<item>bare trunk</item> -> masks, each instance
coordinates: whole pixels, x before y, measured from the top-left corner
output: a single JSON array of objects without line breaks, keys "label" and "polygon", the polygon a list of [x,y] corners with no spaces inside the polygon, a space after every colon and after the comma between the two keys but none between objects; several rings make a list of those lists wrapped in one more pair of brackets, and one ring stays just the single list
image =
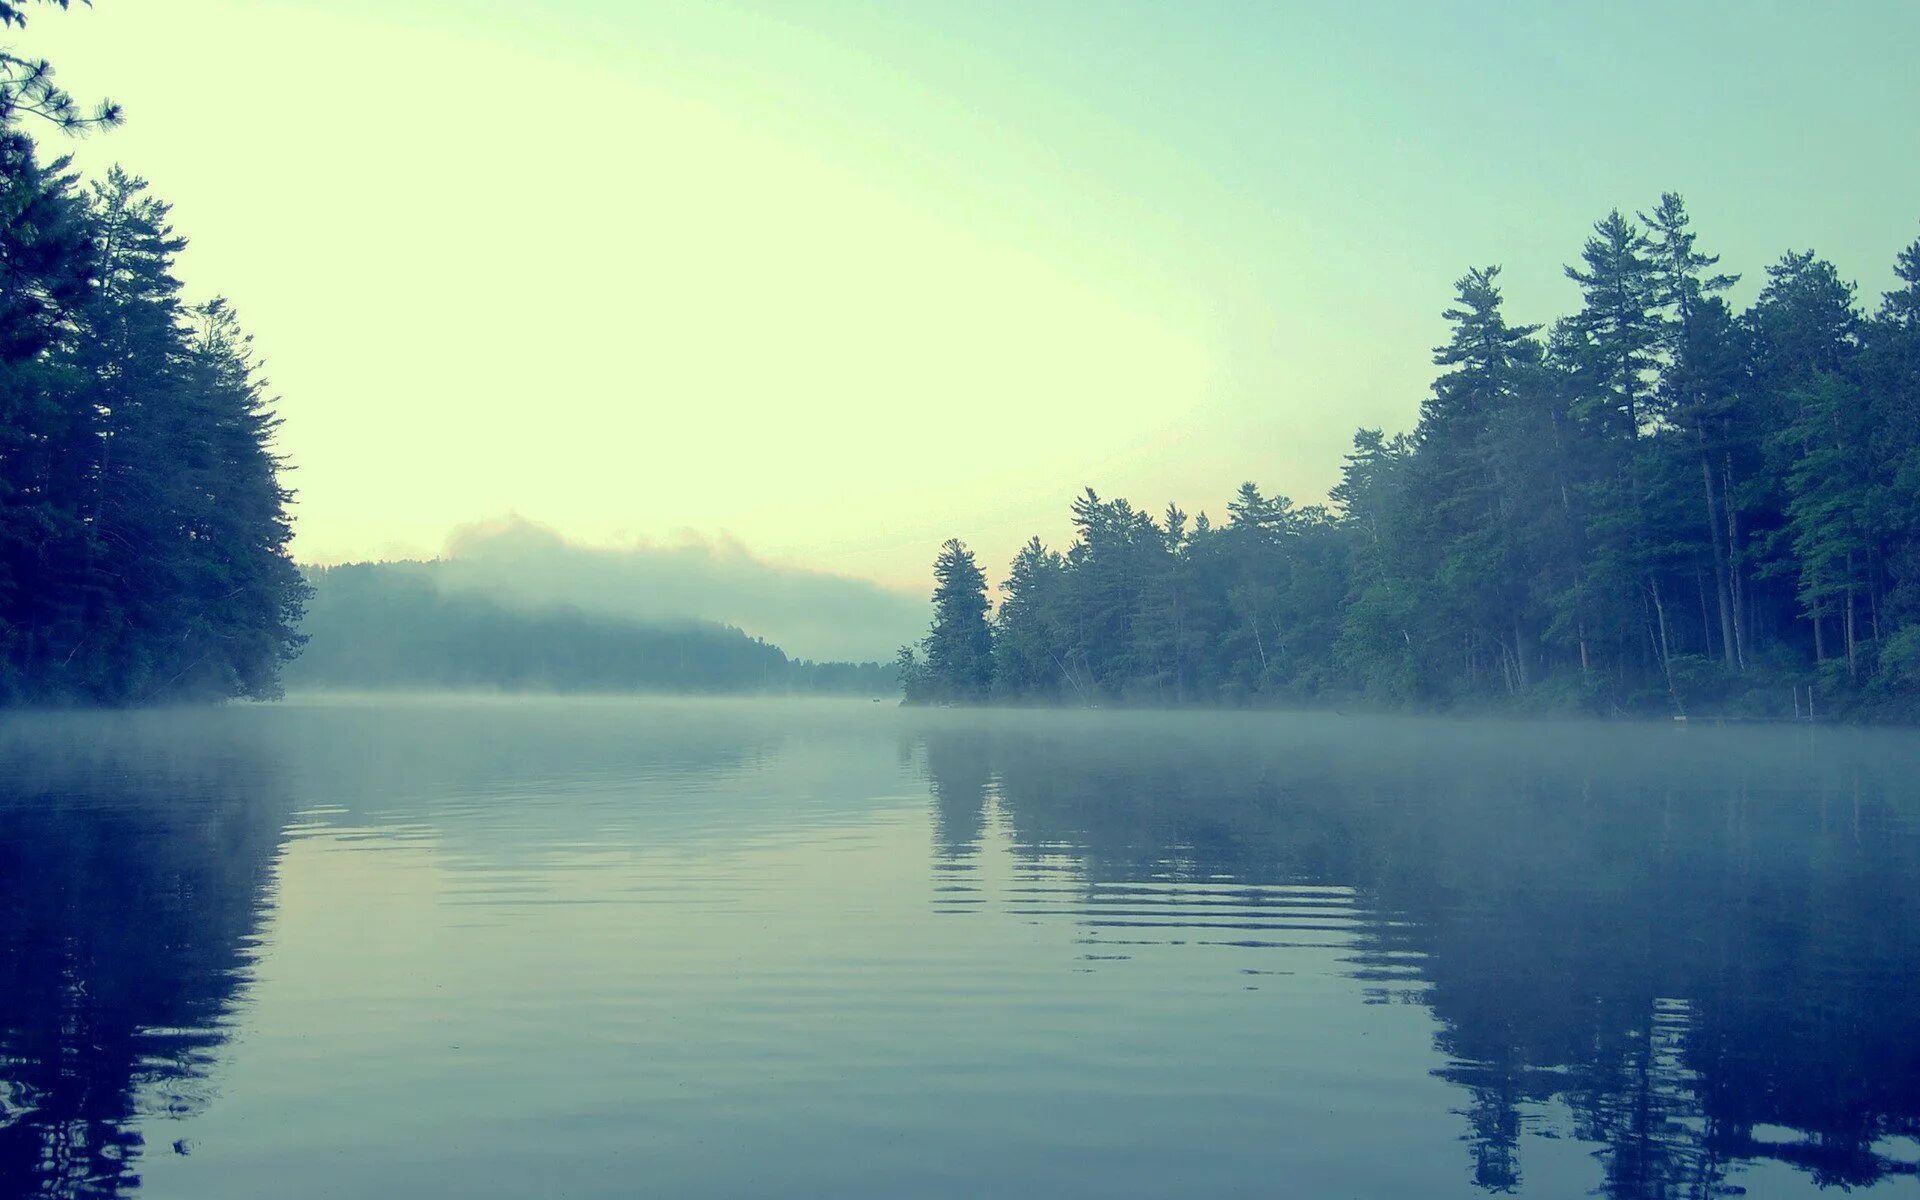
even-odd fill
[{"label": "bare trunk", "polygon": [[1854,589],[1850,583],[1845,594],[1845,606],[1843,614],[1843,632],[1848,673],[1850,679],[1857,680],[1857,666]]},{"label": "bare trunk", "polygon": [[1706,508],[1713,550],[1723,654],[1729,665],[1740,670],[1738,640],[1734,631],[1734,615],[1727,540],[1729,531],[1723,527],[1718,508],[1710,462],[1703,450],[1701,461]]},{"label": "bare trunk", "polygon": [[1666,613],[1656,577],[1649,575],[1649,585],[1657,620],[1659,650],[1663,674],[1677,713],[1684,711],[1676,689],[1672,670],[1671,651]]},{"label": "bare trunk", "polygon": [[1702,622],[1703,636],[1703,648],[1706,656],[1711,657],[1713,652],[1713,631],[1705,589],[1704,575],[1696,568],[1696,586]]},{"label": "bare trunk", "polygon": [[1725,510],[1728,538],[1730,586],[1733,609],[1733,626],[1736,665],[1743,670],[1746,654],[1746,647],[1751,641],[1750,611],[1748,607],[1741,560],[1741,546],[1738,511],[1733,502],[1731,454],[1727,452],[1723,457],[1723,469],[1721,494],[1726,499]]}]

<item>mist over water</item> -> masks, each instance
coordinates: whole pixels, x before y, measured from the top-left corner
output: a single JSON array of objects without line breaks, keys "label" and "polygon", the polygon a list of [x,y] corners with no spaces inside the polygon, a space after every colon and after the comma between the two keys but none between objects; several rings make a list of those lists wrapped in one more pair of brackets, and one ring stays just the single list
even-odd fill
[{"label": "mist over water", "polygon": [[1910,1188],[1920,1157],[1920,898],[1920,744],[1910,734],[1216,714],[917,711],[861,702],[337,696],[220,710],[12,717],[0,735],[0,1196],[1272,1195],[1800,1196],[1834,1186]]},{"label": "mist over water", "polygon": [[1045,1198],[1601,1196],[1623,1200],[1914,1192],[1920,1175],[1920,247],[1912,223],[1920,160],[1863,113],[1919,111],[1920,4],[1684,6],[1187,5],[0,0],[0,1198]]},{"label": "mist over water", "polygon": [[782,566],[760,559],[735,540],[692,537],[669,543],[598,547],[572,542],[550,529],[517,517],[462,526],[450,535],[444,557],[422,567],[449,594],[481,594],[497,602],[533,609],[560,605],[610,617],[646,621],[703,620],[732,624],[801,658],[888,661],[899,646],[923,635],[930,611],[923,598],[829,571]]}]

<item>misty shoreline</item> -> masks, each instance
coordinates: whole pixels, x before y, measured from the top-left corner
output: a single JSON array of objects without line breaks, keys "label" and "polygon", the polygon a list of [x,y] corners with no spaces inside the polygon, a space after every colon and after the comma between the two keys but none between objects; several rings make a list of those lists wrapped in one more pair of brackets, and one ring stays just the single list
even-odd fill
[{"label": "misty shoreline", "polygon": [[1858,714],[1795,720],[1699,712],[1683,717],[1651,712],[1590,713],[1550,709],[1454,706],[1445,708],[1397,708],[1359,704],[1185,704],[1151,700],[1082,704],[1026,698],[977,702],[909,702],[896,693],[818,692],[794,689],[677,691],[660,689],[557,689],[433,686],[424,684],[383,687],[293,687],[280,697],[174,701],[159,705],[47,704],[0,709],[0,726],[10,717],[86,714],[194,712],[217,708],[264,710],[310,706],[350,706],[387,704],[482,703],[503,706],[549,702],[607,705],[634,704],[744,707],[760,704],[839,707],[910,715],[1090,717],[1299,718],[1369,722],[1430,722],[1455,728],[1495,723],[1540,727],[1586,724],[1612,728],[1642,727],[1648,730],[1763,729],[1767,730],[1920,730],[1920,723],[1893,715],[1865,718]]}]

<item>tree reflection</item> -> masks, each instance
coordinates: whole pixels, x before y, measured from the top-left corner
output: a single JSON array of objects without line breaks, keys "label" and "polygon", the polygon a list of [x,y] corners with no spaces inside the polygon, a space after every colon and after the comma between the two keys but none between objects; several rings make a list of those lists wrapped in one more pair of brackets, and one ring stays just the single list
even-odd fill
[{"label": "tree reflection", "polygon": [[207,1101],[207,1071],[246,981],[285,814],[266,764],[239,746],[195,748],[157,746],[161,731],[46,742],[16,727],[0,745],[0,959],[0,1193],[65,1197],[117,1195],[135,1187],[148,1118],[194,1112]]},{"label": "tree reflection", "polygon": [[1492,1193],[1521,1189],[1523,1133],[1560,1111],[1573,1135],[1595,1144],[1604,1195],[1622,1198],[1701,1198],[1731,1193],[1730,1168],[1767,1158],[1807,1172],[1818,1185],[1862,1186],[1916,1169],[1885,1151],[1887,1138],[1920,1136],[1920,1007],[1910,1002],[1919,942],[1920,815],[1903,808],[1902,766],[1851,753],[1843,739],[1730,756],[1709,742],[1637,728],[1571,742],[1542,734],[1524,748],[1465,728],[1410,753],[1305,733],[1275,741],[1126,738],[1063,726],[1048,733],[999,727],[991,738],[929,731],[927,762],[937,797],[958,780],[990,778],[1019,857],[1075,855],[1088,885],[1199,877],[1254,887],[1317,884],[1355,888],[1362,914],[1349,967],[1381,997],[1416,996],[1435,1015],[1443,1078],[1460,1087],[1473,1182]]},{"label": "tree reflection", "polygon": [[927,741],[926,766],[932,796],[936,853],[940,859],[953,863],[967,858],[977,850],[985,824],[991,775],[986,735],[976,731],[961,731]]}]

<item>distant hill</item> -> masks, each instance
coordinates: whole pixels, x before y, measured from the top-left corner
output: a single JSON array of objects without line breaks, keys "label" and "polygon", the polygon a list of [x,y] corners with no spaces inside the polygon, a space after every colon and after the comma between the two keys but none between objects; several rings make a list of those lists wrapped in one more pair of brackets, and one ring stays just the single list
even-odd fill
[{"label": "distant hill", "polygon": [[694,619],[735,626],[799,656],[822,660],[891,660],[899,646],[924,634],[931,612],[923,591],[901,592],[864,579],[762,560],[731,538],[688,535],[673,542],[590,545],[570,540],[552,528],[512,516],[459,527],[449,535],[442,556],[425,565],[445,593],[478,593],[521,611],[559,606],[640,623]]},{"label": "distant hill", "polygon": [[313,593],[301,629],[308,643],[284,673],[291,688],[478,688],[516,691],[831,692],[884,695],[895,691],[892,668],[875,663],[819,663],[791,659],[779,648],[729,625],[684,619],[645,621],[594,614],[559,606],[514,608],[478,592],[444,591],[428,562],[394,562],[306,568]]}]

